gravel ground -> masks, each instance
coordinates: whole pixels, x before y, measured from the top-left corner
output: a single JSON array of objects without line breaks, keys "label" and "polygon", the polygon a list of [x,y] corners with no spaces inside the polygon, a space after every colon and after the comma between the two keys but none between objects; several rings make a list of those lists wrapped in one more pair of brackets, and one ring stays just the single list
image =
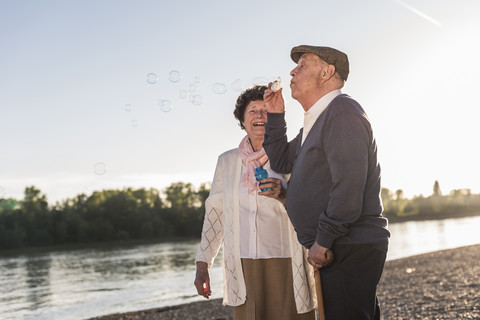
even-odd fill
[{"label": "gravel ground", "polygon": [[[379,286],[378,293],[384,320],[437,319],[480,319],[480,245],[474,245],[460,248],[440,251],[391,261],[387,261],[383,275]],[[169,307],[97,317],[89,320],[131,320],[135,319],[146,320],[233,320],[230,308],[222,306],[220,298],[209,301],[203,301]]]},{"label": "gravel ground", "polygon": [[480,245],[476,245],[454,249],[435,252],[387,262],[379,287],[379,297],[385,320],[428,319],[480,319]]}]

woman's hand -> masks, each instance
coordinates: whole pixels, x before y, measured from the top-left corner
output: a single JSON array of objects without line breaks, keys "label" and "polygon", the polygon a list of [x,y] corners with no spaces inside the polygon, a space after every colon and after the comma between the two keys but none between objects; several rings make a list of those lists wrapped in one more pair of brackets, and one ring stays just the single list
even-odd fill
[{"label": "woman's hand", "polygon": [[269,177],[271,178],[267,178],[260,181],[262,184],[260,187],[261,189],[270,188],[270,190],[262,191],[261,190],[258,194],[279,200],[281,203],[285,204],[286,196],[286,189],[284,188],[280,179]]},{"label": "woman's hand", "polygon": [[197,293],[207,299],[209,299],[209,298],[211,294],[210,281],[208,269],[208,265],[207,263],[202,261],[198,261],[196,264],[196,275],[195,279],[194,284],[197,290]]}]

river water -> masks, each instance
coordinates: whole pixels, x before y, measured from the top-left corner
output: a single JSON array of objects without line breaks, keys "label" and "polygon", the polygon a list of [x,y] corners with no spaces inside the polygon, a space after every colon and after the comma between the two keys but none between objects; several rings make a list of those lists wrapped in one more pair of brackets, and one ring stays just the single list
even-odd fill
[{"label": "river water", "polygon": [[[140,310],[196,301],[204,299],[197,295],[193,285],[195,270],[194,260],[199,241],[182,242],[121,246],[105,246],[88,249],[64,250],[29,253],[11,253],[0,255],[0,319],[45,319],[80,320],[107,314]],[[392,236],[387,260],[391,260],[433,251],[480,243],[480,216],[463,218],[415,222],[394,223],[389,226]],[[222,294],[222,272],[219,258],[211,269],[212,298],[220,298]]]}]

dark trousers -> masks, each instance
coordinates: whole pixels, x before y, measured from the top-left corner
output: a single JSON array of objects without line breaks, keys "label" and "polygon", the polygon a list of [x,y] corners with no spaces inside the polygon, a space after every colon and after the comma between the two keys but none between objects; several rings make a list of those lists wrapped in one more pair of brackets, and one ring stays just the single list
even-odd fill
[{"label": "dark trousers", "polygon": [[381,276],[386,258],[386,253],[380,251],[368,245],[336,245],[332,248],[334,255],[334,263],[329,267],[320,269],[325,310],[325,316],[326,320],[359,320],[364,319],[375,320],[380,319],[380,310],[376,294],[377,285]]}]

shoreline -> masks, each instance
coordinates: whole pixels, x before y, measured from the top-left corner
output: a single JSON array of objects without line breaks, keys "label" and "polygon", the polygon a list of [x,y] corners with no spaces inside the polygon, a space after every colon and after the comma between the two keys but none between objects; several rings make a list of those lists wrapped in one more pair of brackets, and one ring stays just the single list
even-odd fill
[{"label": "shoreline", "polygon": [[[0,248],[0,257],[6,257],[14,255],[42,252],[48,252],[70,250],[79,250],[103,247],[131,246],[176,242],[200,241],[196,235],[195,237],[170,237],[158,239],[140,239],[118,240],[101,241],[89,242],[69,243],[54,244],[42,246],[28,246],[16,248]],[[427,214],[421,215],[402,217],[387,217],[389,221],[389,225],[400,223],[430,221],[438,220],[439,221],[453,219],[458,219],[474,217],[480,217],[480,212],[469,212],[471,213],[454,214],[450,214],[439,216],[436,214],[431,215]]]},{"label": "shoreline", "polygon": [[[384,270],[377,292],[384,320],[423,319],[480,319],[480,244],[438,251],[387,261]],[[230,307],[221,306],[222,299],[213,299],[166,307],[100,316],[88,320],[199,320],[207,319],[218,320],[233,320]]]}]

